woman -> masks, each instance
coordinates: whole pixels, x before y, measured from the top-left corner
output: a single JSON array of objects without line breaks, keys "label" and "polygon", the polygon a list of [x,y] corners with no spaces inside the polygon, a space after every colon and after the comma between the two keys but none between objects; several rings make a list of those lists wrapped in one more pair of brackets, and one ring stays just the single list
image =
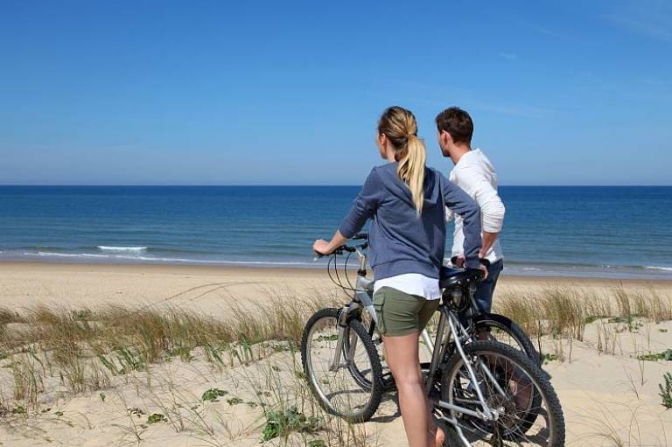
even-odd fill
[{"label": "woman", "polygon": [[389,107],[382,115],[378,124],[377,144],[381,157],[390,163],[372,169],[351,209],[330,241],[316,240],[312,250],[325,255],[334,251],[362,228],[368,219],[373,219],[369,229],[370,263],[376,281],[374,288],[374,305],[383,339],[384,354],[397,386],[400,409],[410,447],[432,447],[443,445],[444,433],[433,424],[422,380],[418,353],[419,335],[438,305],[441,294],[439,287],[439,274],[443,259],[445,242],[445,205],[463,217],[465,237],[464,250],[467,268],[481,268],[478,256],[481,243],[480,211],[475,202],[464,192],[436,171],[425,167],[426,155],[424,144],[417,136],[417,124],[413,113],[401,107]]}]

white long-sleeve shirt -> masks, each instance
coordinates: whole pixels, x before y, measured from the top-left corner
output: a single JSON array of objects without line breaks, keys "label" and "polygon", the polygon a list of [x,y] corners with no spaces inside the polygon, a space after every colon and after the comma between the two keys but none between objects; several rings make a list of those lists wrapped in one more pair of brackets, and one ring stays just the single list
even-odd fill
[{"label": "white long-sleeve shirt", "polygon": [[[481,209],[482,223],[482,231],[492,233],[498,233],[502,230],[505,212],[505,208],[497,192],[498,184],[497,177],[493,165],[480,149],[473,149],[463,155],[450,173],[450,180],[470,195],[477,203]],[[452,256],[462,254],[464,241],[463,224],[462,218],[447,211],[448,220],[455,218],[455,226],[452,250]],[[498,238],[484,257],[492,263],[503,258],[501,246]]]}]

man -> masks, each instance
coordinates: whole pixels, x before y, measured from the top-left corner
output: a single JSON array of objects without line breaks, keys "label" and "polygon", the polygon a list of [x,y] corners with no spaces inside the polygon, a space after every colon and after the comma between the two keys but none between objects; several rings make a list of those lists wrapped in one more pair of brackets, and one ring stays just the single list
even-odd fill
[{"label": "man", "polygon": [[[473,121],[467,112],[457,107],[451,107],[438,114],[436,118],[439,145],[444,156],[450,157],[455,166],[450,174],[450,179],[474,199],[481,209],[482,221],[482,248],[479,256],[488,260],[490,264],[486,280],[480,283],[474,297],[481,311],[490,312],[492,307],[492,298],[498,277],[503,268],[503,255],[498,236],[502,228],[505,212],[505,208],[497,192],[498,182],[494,167],[480,149],[472,149]],[[462,268],[464,261],[462,250],[464,240],[463,223],[461,216],[455,216],[455,226],[452,250],[453,264]],[[453,213],[449,213],[449,220],[453,218]]]}]

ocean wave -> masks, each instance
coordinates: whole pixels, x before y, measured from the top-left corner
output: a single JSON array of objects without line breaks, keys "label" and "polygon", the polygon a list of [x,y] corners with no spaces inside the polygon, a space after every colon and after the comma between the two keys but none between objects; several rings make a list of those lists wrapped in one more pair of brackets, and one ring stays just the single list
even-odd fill
[{"label": "ocean wave", "polygon": [[131,252],[138,253],[146,251],[149,247],[139,246],[97,246],[97,250],[98,249],[102,251],[121,252]]},{"label": "ocean wave", "polygon": [[189,264],[224,265],[253,266],[251,265],[266,266],[315,266],[315,262],[285,261],[262,261],[242,260],[238,261],[217,259],[211,260],[165,257],[160,257],[140,256],[120,253],[116,254],[68,253],[42,252],[33,253],[23,253],[23,256],[28,256],[35,255],[47,258],[70,258],[74,260],[81,259],[81,260],[90,259],[117,261],[130,261],[134,262],[143,261],[148,263]]},{"label": "ocean wave", "polygon": [[644,268],[651,270],[658,270],[672,272],[672,267],[668,267],[652,266],[647,266]]}]

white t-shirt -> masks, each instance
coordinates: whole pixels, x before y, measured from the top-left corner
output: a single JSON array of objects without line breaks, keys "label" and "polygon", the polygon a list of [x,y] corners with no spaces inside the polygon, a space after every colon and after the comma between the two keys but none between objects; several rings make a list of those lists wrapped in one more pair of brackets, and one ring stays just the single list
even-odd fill
[{"label": "white t-shirt", "polygon": [[[505,212],[505,208],[497,192],[498,184],[497,177],[493,165],[480,149],[473,149],[463,155],[450,173],[450,180],[461,188],[477,202],[481,210],[482,222],[482,231],[498,234],[502,229]],[[463,218],[447,210],[447,220],[455,219],[455,226],[452,250],[452,256],[463,253],[464,236],[463,227]],[[504,257],[498,238],[485,256],[492,264]]]},{"label": "white t-shirt", "polygon": [[439,299],[441,296],[441,292],[438,279],[428,277],[424,275],[415,273],[408,273],[394,276],[375,281],[374,286],[374,293],[383,287],[390,287],[410,295],[417,295],[429,300]]}]

